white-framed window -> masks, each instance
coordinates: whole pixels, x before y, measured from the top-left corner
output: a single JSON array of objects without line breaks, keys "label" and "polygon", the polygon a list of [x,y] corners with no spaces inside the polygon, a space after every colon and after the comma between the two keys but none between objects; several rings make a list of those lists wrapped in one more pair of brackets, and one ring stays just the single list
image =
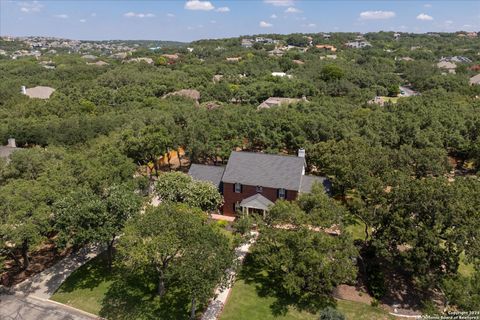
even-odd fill
[{"label": "white-framed window", "polygon": [[278,188],[278,198],[283,199],[287,198],[286,197],[286,190],[284,188],[280,188],[279,190]]},{"label": "white-framed window", "polygon": [[256,186],[256,192],[258,193],[262,193],[263,191],[263,187],[261,186]]},{"label": "white-framed window", "polygon": [[235,183],[234,188],[234,192],[237,193],[241,193],[242,191],[242,185],[239,183]]}]

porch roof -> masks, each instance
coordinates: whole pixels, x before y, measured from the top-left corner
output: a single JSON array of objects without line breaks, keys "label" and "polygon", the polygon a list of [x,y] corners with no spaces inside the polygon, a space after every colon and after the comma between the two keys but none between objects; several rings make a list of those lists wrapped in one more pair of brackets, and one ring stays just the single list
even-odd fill
[{"label": "porch roof", "polygon": [[250,208],[264,210],[268,210],[269,205],[270,207],[274,203],[262,195],[258,193],[254,195],[242,200],[240,204],[240,206],[246,208]]}]

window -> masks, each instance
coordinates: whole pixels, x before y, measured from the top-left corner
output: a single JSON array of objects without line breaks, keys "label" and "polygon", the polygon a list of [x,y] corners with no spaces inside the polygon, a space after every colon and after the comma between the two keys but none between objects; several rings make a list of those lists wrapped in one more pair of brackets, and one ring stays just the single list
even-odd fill
[{"label": "window", "polygon": [[263,191],[263,187],[261,186],[256,186],[256,192],[258,193],[262,193]]},{"label": "window", "polygon": [[234,211],[236,212],[240,210],[240,201],[239,203],[238,201],[234,203]]},{"label": "window", "polygon": [[286,197],[286,190],[284,188],[280,188],[279,190],[278,188],[278,198],[285,199]]},{"label": "window", "polygon": [[234,188],[234,192],[237,193],[241,193],[242,191],[242,185],[239,183],[235,183]]}]

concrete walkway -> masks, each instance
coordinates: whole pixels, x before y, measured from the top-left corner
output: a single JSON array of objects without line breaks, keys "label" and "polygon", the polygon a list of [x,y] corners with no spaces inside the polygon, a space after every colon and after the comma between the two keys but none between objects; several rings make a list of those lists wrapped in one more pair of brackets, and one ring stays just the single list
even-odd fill
[{"label": "concrete walkway", "polygon": [[42,299],[49,299],[71,273],[103,251],[100,247],[91,247],[81,248],[79,251],[66,257],[51,267],[12,287],[16,295],[31,296]]},{"label": "concrete walkway", "polygon": [[[226,288],[221,288],[217,289],[216,294],[216,298],[211,301],[208,306],[206,310],[202,316],[202,320],[216,320],[220,315],[226,303],[231,290],[235,282],[236,276],[236,270],[229,269],[227,272],[230,281]],[[251,239],[246,243],[240,246],[235,249],[236,257],[235,263],[242,264],[252,244],[254,244],[257,238],[258,233],[253,231],[251,233]]]}]

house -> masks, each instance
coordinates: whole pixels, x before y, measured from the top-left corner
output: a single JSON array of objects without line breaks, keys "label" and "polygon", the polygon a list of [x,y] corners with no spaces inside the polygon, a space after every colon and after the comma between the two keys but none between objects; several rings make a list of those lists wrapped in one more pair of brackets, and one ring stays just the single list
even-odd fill
[{"label": "house", "polygon": [[371,47],[371,44],[367,41],[362,40],[360,41],[356,40],[358,41],[347,42],[345,45],[350,48],[354,48],[357,49],[362,48]]},{"label": "house", "polygon": [[169,93],[163,96],[162,98],[165,98],[173,96],[180,96],[194,100],[197,104],[201,97],[201,96],[200,92],[194,89],[183,89],[181,90]]},{"label": "house", "polygon": [[366,103],[371,104],[376,104],[380,106],[384,106],[386,102],[384,97],[379,96],[375,96],[375,98],[371,100],[370,100]]},{"label": "house", "polygon": [[140,57],[138,58],[134,58],[124,61],[125,62],[129,63],[134,62],[138,63],[143,62],[149,64],[153,64],[154,62],[152,58],[144,57]]},{"label": "house", "polygon": [[337,50],[338,49],[334,46],[332,45],[320,44],[315,46],[317,47],[315,48],[320,49],[324,49],[325,51],[336,52]]},{"label": "house", "polygon": [[294,98],[273,97],[269,97],[269,98],[260,104],[257,108],[257,110],[263,109],[267,109],[285,104],[286,105],[294,103],[303,102],[308,102],[305,97],[301,98],[302,99]]},{"label": "house", "polygon": [[179,59],[179,55],[175,53],[176,54],[163,54],[161,55],[170,61],[175,61]]},{"label": "house", "polygon": [[290,79],[291,77],[292,79],[292,75],[289,75],[284,72],[272,72],[271,75],[275,77],[285,77]]},{"label": "house", "polygon": [[238,62],[243,58],[241,57],[228,57],[225,59],[229,62]]},{"label": "house", "polygon": [[87,61],[87,65],[91,65],[102,66],[108,65],[108,63],[101,60],[93,63],[88,63]]},{"label": "house", "polygon": [[276,48],[270,51],[269,52],[269,56],[276,56],[280,57],[284,55],[284,50],[283,50],[279,48]]},{"label": "house", "polygon": [[306,63],[304,61],[300,60],[292,60],[292,62],[298,65],[303,65]]},{"label": "house", "polygon": [[249,48],[253,47],[253,43],[252,39],[242,39],[241,42],[241,46],[244,48]]},{"label": "house", "polygon": [[470,85],[480,85],[480,74],[476,74],[478,75],[471,77],[469,81]]},{"label": "house", "polygon": [[401,36],[401,34],[397,32],[393,34],[393,36],[395,40],[399,40]]},{"label": "house", "polygon": [[438,68],[447,70],[450,73],[455,74],[456,64],[448,61],[440,61],[437,65]]},{"label": "house", "polygon": [[277,155],[249,152],[232,152],[226,166],[219,166],[192,164],[188,174],[195,179],[210,182],[218,187],[224,198],[224,204],[222,208],[222,214],[229,216],[235,216],[240,211],[247,213],[259,213],[263,215],[277,199],[295,200],[299,194],[310,192],[315,182],[324,186],[326,192],[330,193],[331,183],[324,177],[309,175],[305,174],[305,149],[299,149],[298,156],[284,155]]},{"label": "house", "polygon": [[30,98],[45,99],[49,99],[51,95],[55,90],[54,88],[43,86],[37,86],[32,88],[28,88],[28,90],[25,86],[21,86],[21,93],[28,96]]},{"label": "house", "polygon": [[11,138],[9,139],[8,140],[8,144],[5,146],[0,146],[0,159],[3,159],[7,161],[8,163],[11,154],[16,151],[21,149],[23,148],[17,148],[15,139]]}]

